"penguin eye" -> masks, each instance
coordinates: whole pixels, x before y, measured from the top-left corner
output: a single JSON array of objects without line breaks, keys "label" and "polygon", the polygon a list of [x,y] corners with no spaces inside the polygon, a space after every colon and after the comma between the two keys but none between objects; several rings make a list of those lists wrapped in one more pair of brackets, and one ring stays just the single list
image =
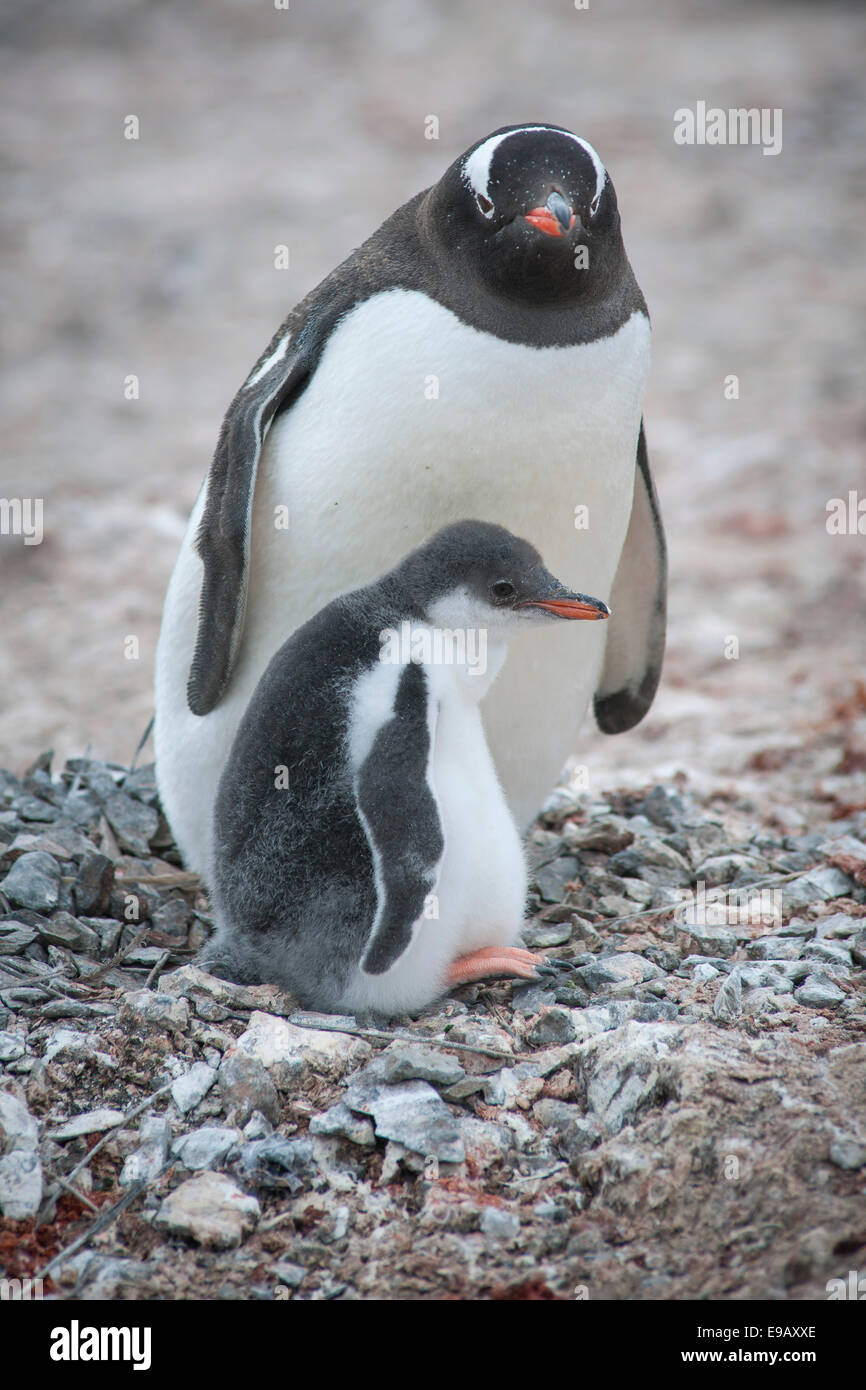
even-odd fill
[{"label": "penguin eye", "polygon": [[480,193],[476,195],[476,202],[479,209],[485,217],[489,217],[494,212],[494,205],[492,201],[484,195]]},{"label": "penguin eye", "polygon": [[492,592],[496,599],[500,601],[505,601],[515,596],[516,592],[515,586],[509,580],[501,580],[495,582],[491,587]]}]

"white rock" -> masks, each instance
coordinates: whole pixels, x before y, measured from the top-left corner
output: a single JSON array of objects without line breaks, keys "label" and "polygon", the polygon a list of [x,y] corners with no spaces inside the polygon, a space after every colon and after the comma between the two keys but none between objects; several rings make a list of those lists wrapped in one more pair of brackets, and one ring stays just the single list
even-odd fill
[{"label": "white rock", "polygon": [[36,1215],[42,1202],[43,1184],[41,1161],[35,1151],[17,1149],[0,1158],[0,1210],[7,1219],[24,1220]]},{"label": "white rock", "polygon": [[218,1073],[204,1062],[197,1062],[186,1072],[175,1080],[171,1087],[172,1098],[182,1114],[186,1114],[196,1107],[212,1087]]},{"label": "white rock", "polygon": [[170,1233],[185,1236],[206,1247],[221,1249],[234,1248],[258,1223],[261,1213],[258,1201],[242,1191],[234,1181],[222,1174],[206,1172],[184,1182],[164,1200],[154,1220],[154,1226]]},{"label": "white rock", "polygon": [[330,1079],[337,1079],[359,1066],[371,1056],[372,1049],[366,1041],[346,1034],[298,1027],[281,1017],[256,1011],[251,1016],[249,1026],[235,1044],[239,1050],[261,1062],[270,1073],[278,1089],[288,1090],[306,1069]]},{"label": "white rock", "polygon": [[38,1123],[28,1110],[26,1105],[9,1092],[0,1090],[0,1153],[7,1153],[17,1150],[33,1151],[38,1147]]},{"label": "white rock", "polygon": [[124,1117],[122,1111],[106,1108],[101,1108],[70,1118],[48,1136],[55,1141],[63,1141],[93,1133],[102,1133],[121,1124]]}]

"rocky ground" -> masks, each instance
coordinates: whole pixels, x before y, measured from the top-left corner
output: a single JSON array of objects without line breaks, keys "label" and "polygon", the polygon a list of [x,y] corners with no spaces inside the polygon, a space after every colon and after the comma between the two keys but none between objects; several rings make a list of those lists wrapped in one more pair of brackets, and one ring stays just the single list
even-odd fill
[{"label": "rocky ground", "polygon": [[539,981],[468,986],[417,1017],[394,1021],[305,1014],[274,987],[242,987],[207,975],[191,959],[210,931],[207,898],[179,865],[157,803],[152,771],[74,759],[53,779],[46,755],[21,780],[0,772],[0,1274],[44,1278],[47,1294],[88,1299],[494,1299],[827,1298],[827,1283],[863,1263],[866,1232],[866,806],[826,801],[823,827],[803,833],[757,815],[752,801],[658,785],[597,798],[560,788],[531,835],[532,893],[525,937],[550,963]]}]

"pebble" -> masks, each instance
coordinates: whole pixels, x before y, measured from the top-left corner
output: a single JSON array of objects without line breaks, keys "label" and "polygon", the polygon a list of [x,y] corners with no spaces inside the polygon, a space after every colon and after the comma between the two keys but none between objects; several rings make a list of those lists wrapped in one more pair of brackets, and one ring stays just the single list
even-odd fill
[{"label": "pebble", "polygon": [[255,1057],[236,1047],[225,1054],[219,1067],[218,1076],[219,1090],[224,1101],[238,1125],[243,1126],[256,1110],[276,1124],[279,1114],[279,1098],[275,1084],[263,1063]]},{"label": "pebble", "polygon": [[458,1127],[446,1105],[429,1083],[420,1079],[391,1085],[356,1083],[347,1088],[345,1103],[349,1108],[372,1116],[377,1136],[393,1140],[426,1157],[433,1156],[444,1162],[459,1163],[465,1159],[465,1151]]},{"label": "pebble", "polygon": [[533,1046],[545,1046],[557,1043],[566,1043],[574,1040],[576,1036],[575,1025],[570,1012],[565,1008],[543,1008],[527,1034],[527,1042]]},{"label": "pebble", "polygon": [[794,990],[794,996],[798,1003],[817,1008],[834,1007],[843,1002],[846,996],[843,991],[824,975],[815,973],[808,976],[803,985]]},{"label": "pebble", "polygon": [[387,1083],[418,1079],[427,1081],[436,1086],[451,1086],[462,1080],[465,1075],[465,1069],[454,1056],[425,1045],[394,1042],[380,1053],[361,1072],[351,1079]]},{"label": "pebble", "polygon": [[123,1122],[123,1112],[109,1108],[100,1108],[73,1117],[66,1121],[57,1129],[51,1132],[48,1137],[55,1141],[60,1142],[86,1135],[101,1133],[114,1128]]},{"label": "pebble", "polygon": [[169,1233],[187,1237],[202,1246],[217,1249],[235,1248],[257,1225],[262,1211],[256,1198],[247,1194],[228,1176],[207,1171],[185,1181],[164,1199],[154,1221],[154,1226]]},{"label": "pebble", "polygon": [[847,1171],[856,1171],[866,1166],[866,1145],[853,1139],[840,1139],[832,1141],[829,1147],[829,1157],[833,1164]]},{"label": "pebble", "polygon": [[237,1039],[237,1048],[259,1061],[270,1072],[278,1090],[290,1090],[303,1075],[313,1072],[336,1081],[371,1056],[373,1051],[367,1041],[342,1033],[296,1026],[284,1018],[254,1010],[247,1030]]},{"label": "pebble", "polygon": [[5,1218],[12,1220],[26,1220],[36,1215],[42,1202],[43,1188],[42,1167],[38,1153],[28,1149],[16,1149],[0,1158],[0,1210]]},{"label": "pebble", "polygon": [[36,1149],[38,1142],[38,1123],[28,1110],[26,1105],[9,1091],[0,1090],[0,1153],[6,1154],[16,1150],[31,1151]]},{"label": "pebble", "polygon": [[232,1127],[205,1126],[179,1137],[173,1144],[172,1151],[189,1170],[216,1169],[229,1159],[232,1154],[239,1151],[242,1139],[240,1130]]},{"label": "pebble", "polygon": [[148,989],[125,993],[118,1009],[118,1021],[126,1026],[135,1036],[140,1036],[141,1031],[172,1031],[185,1032],[189,1026],[189,1009],[186,1000]]},{"label": "pebble", "polygon": [[261,1187],[287,1189],[293,1192],[299,1191],[315,1170],[314,1160],[315,1148],[314,1141],[307,1138],[288,1139],[276,1132],[264,1138],[245,1143],[240,1151],[240,1167],[247,1180]]},{"label": "pebble", "polygon": [[482,1209],[479,1222],[482,1233],[490,1239],[512,1243],[517,1239],[520,1229],[520,1219],[516,1214],[491,1205],[485,1205]]},{"label": "pebble", "polygon": [[173,1082],[171,1089],[172,1098],[182,1114],[187,1114],[197,1106],[213,1085],[217,1078],[217,1072],[205,1062],[197,1062],[187,1071]]},{"label": "pebble", "polygon": [[58,906],[61,882],[61,869],[56,859],[48,853],[38,851],[21,854],[0,884],[0,890],[14,906],[27,908],[40,913],[48,913]]},{"label": "pebble", "polygon": [[356,1115],[342,1102],[338,1102],[326,1111],[311,1118],[309,1125],[309,1132],[314,1135],[341,1137],[362,1147],[371,1147],[375,1145],[375,1135],[372,1121],[365,1116]]},{"label": "pebble", "polygon": [[120,1187],[126,1187],[142,1179],[147,1182],[155,1180],[167,1162],[172,1136],[171,1123],[165,1115],[149,1115],[142,1118],[139,1132],[140,1144],[125,1160],[119,1180]]}]

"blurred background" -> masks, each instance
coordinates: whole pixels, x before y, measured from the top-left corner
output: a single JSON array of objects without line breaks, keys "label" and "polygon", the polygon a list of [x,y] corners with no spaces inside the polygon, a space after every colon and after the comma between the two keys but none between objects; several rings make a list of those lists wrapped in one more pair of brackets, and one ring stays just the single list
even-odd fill
[{"label": "blurred background", "polygon": [[[587,728],[578,754],[598,786],[675,774],[767,798],[793,829],[816,813],[865,798],[866,692],[863,681],[866,534],[829,535],[826,503],[855,491],[866,507],[864,368],[866,179],[865,14],[859,6],[742,0],[594,0],[582,11],[569,0],[293,0],[286,11],[269,0],[8,0],[0,6],[4,375],[0,497],[44,498],[44,543],[0,534],[0,764],[19,772],[48,746],[61,758],[84,751],[128,763],[152,711],[152,671],[163,593],[226,406],[289,308],[404,200],[433,181],[467,145],[502,124],[539,120],[564,124],[596,145],[617,187],[627,247],[654,320],[654,357],[646,408],[647,432],[671,547],[670,641],[661,694],[636,732],[610,740]],[[783,108],[783,149],[773,158],[756,146],[678,146],[673,139],[675,110],[701,101],[718,106]],[[290,268],[274,269],[276,245],[290,247]],[[124,139],[126,117],[138,117],[139,139]],[[125,382],[138,377],[138,399],[126,399]],[[738,377],[738,399],[725,398],[730,376]],[[435,115],[439,139],[424,138]]]}]

